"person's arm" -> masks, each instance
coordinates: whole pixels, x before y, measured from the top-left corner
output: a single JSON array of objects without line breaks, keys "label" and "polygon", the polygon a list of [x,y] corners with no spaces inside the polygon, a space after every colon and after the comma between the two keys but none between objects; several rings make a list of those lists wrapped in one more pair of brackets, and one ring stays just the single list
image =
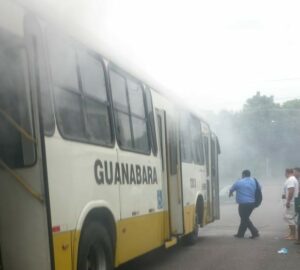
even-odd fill
[{"label": "person's arm", "polygon": [[289,189],[288,187],[288,194],[286,204],[286,208],[290,208],[290,203],[293,197],[295,190],[295,188],[294,187],[290,187]]},{"label": "person's arm", "polygon": [[233,193],[236,189],[236,184],[237,183],[233,184],[229,192],[229,197],[232,197],[233,195]]}]

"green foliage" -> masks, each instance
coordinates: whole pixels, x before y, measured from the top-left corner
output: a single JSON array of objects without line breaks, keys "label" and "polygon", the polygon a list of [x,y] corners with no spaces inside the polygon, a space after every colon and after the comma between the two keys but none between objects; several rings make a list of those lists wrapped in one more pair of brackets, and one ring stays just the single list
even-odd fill
[{"label": "green foliage", "polygon": [[284,104],[283,102],[282,108],[287,109],[300,109],[300,99],[293,99],[295,100],[290,100],[285,102]]},{"label": "green foliage", "polygon": [[283,173],[285,168],[290,167],[300,166],[300,100],[297,99],[285,102],[282,106],[274,101],[274,97],[262,95],[258,91],[254,96],[248,99],[240,112],[235,113],[229,112],[221,112],[215,119],[215,129],[221,143],[222,153],[220,163],[221,175],[226,179],[236,179],[239,175],[241,170],[247,168],[253,171],[256,176],[270,181],[273,177],[283,179]]},{"label": "green foliage", "polygon": [[280,107],[280,105],[275,103],[274,101],[274,97],[272,96],[269,97],[264,95],[261,95],[260,92],[257,92],[254,96],[248,99],[244,105],[244,111],[251,111],[275,109]]}]

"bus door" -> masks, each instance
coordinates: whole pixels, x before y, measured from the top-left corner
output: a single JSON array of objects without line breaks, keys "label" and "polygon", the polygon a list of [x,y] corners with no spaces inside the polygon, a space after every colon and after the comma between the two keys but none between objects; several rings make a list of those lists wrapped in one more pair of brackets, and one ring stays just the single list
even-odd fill
[{"label": "bus door", "polygon": [[218,155],[220,154],[220,150],[218,140],[216,136],[212,136],[211,141],[211,178],[212,184],[213,204],[213,215],[214,219],[220,219],[220,215],[219,188],[219,183],[218,164]]},{"label": "bus door", "polygon": [[[25,269],[38,270],[43,269],[48,270],[53,269],[51,264],[51,230],[46,177],[44,143],[38,104],[39,96],[38,92],[39,84],[38,79],[33,80],[29,75],[37,75],[35,68],[41,64],[38,59],[33,56],[33,43],[28,47],[22,34],[18,35],[13,31],[7,31],[0,27],[0,150],[0,259],[0,270],[14,270]],[[16,18],[20,20],[19,12]],[[28,66],[32,67],[29,73]],[[11,14],[13,21],[15,15]],[[23,23],[23,19],[19,23]]]},{"label": "bus door", "polygon": [[164,181],[167,185],[164,187],[166,188],[165,193],[168,199],[169,221],[170,233],[174,236],[179,235],[184,233],[183,214],[183,203],[182,186],[180,164],[178,131],[175,123],[171,119],[166,117],[165,111],[161,110],[157,110],[157,115],[159,132],[161,151],[161,157],[163,164],[163,172]]}]

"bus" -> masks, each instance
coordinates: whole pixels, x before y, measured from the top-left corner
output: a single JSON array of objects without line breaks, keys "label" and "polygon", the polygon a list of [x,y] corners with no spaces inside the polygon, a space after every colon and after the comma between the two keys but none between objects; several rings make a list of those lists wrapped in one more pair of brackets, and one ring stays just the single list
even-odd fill
[{"label": "bus", "polygon": [[98,48],[76,32],[70,32],[60,29],[50,17],[9,0],[0,0],[0,235],[0,270],[85,270],[112,269],[134,258],[160,247],[171,247],[181,240],[193,243],[197,240],[199,227],[219,219],[219,192],[218,157],[220,150],[218,139],[204,120],[196,114],[170,99],[145,79],[141,79],[132,72],[101,54]]}]

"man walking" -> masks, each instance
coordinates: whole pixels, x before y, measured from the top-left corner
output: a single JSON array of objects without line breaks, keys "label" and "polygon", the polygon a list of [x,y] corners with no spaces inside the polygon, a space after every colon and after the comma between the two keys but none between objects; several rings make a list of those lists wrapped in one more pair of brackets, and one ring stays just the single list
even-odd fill
[{"label": "man walking", "polygon": [[255,199],[256,183],[255,179],[251,177],[251,172],[248,170],[244,170],[242,173],[242,179],[235,182],[231,188],[229,193],[229,197],[233,196],[233,192],[236,191],[236,201],[239,205],[238,209],[240,218],[240,223],[238,231],[234,236],[238,238],[243,238],[247,228],[250,230],[251,234],[250,238],[253,239],[259,237],[259,233],[257,229],[250,220],[250,216],[255,207]]}]

